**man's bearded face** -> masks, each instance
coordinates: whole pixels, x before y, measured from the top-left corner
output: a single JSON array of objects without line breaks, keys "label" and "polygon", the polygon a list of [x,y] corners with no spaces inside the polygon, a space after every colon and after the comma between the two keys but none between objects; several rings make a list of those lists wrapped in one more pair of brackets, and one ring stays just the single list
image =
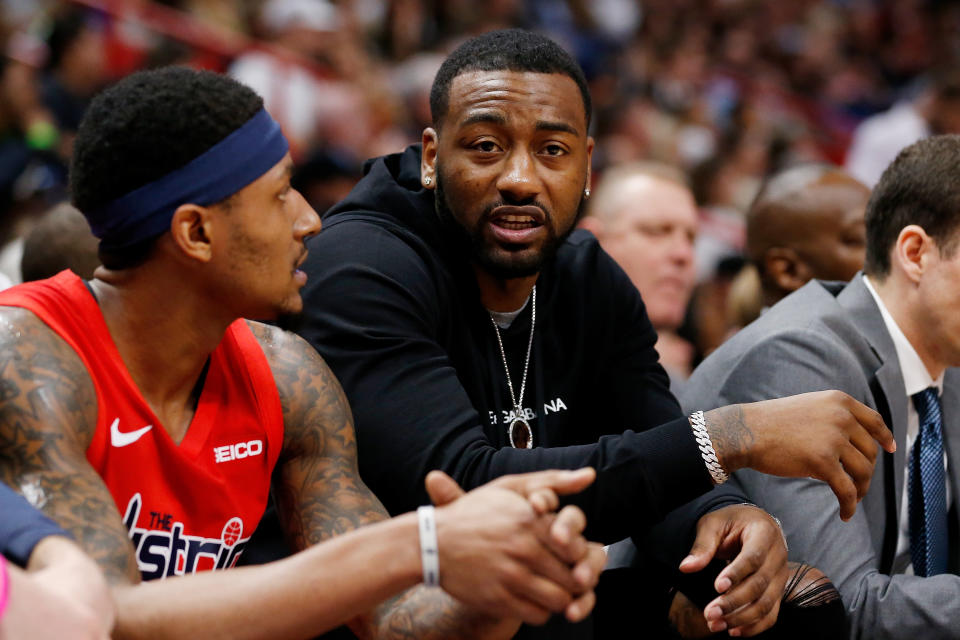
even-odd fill
[{"label": "man's bearded face", "polygon": [[540,209],[539,219],[536,223],[528,221],[512,224],[519,228],[529,228],[542,227],[544,239],[535,245],[500,243],[490,238],[486,228],[497,223],[498,217],[495,212],[509,205],[503,199],[485,204],[479,216],[471,218],[464,211],[458,211],[450,201],[445,187],[446,179],[442,166],[438,162],[435,196],[435,208],[441,219],[454,222],[470,245],[474,261],[484,270],[495,277],[503,279],[526,277],[538,273],[554,256],[558,247],[572,232],[584,211],[586,199],[581,195],[577,203],[575,215],[564,217],[573,219],[558,232],[554,215],[546,206],[535,200],[526,205]]}]

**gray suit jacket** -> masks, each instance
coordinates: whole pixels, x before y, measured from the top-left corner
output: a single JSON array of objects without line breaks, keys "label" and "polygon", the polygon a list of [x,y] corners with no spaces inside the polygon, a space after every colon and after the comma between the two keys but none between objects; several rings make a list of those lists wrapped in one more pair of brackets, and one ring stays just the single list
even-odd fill
[{"label": "gray suit jacket", "polygon": [[826,572],[839,589],[848,612],[851,638],[960,638],[960,584],[957,536],[960,493],[960,369],[947,369],[942,400],[945,442],[954,507],[950,512],[951,574],[927,578],[890,574],[897,542],[900,507],[905,472],[907,401],[895,349],[875,302],[858,274],[848,285],[813,281],[789,296],[728,341],[701,364],[679,396],[685,410],[704,409],[819,390],[839,389],[880,412],[895,436],[898,448],[894,455],[880,451],[869,491],[849,523],[840,521],[837,500],[825,483],[809,479],[782,479],[747,470],[736,474],[736,479],[754,501],[782,520],[789,545],[789,559],[806,561]]}]

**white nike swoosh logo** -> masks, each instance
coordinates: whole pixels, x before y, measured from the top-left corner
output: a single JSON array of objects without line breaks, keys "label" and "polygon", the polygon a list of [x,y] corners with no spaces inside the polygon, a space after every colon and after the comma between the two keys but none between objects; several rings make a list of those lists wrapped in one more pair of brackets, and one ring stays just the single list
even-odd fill
[{"label": "white nike swoosh logo", "polygon": [[123,447],[132,444],[142,437],[146,433],[151,430],[153,425],[148,425],[135,431],[123,432],[119,431],[119,417],[112,422],[110,433],[112,446],[117,447]]}]

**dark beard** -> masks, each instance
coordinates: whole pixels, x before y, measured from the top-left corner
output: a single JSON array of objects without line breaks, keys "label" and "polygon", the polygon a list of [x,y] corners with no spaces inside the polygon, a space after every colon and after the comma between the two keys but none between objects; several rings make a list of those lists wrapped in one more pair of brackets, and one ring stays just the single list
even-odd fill
[{"label": "dark beard", "polygon": [[496,254],[485,242],[482,229],[493,209],[508,203],[504,200],[499,200],[488,205],[479,219],[472,229],[465,227],[454,214],[445,193],[443,174],[439,162],[436,167],[435,208],[437,215],[445,226],[452,230],[457,240],[469,249],[471,255],[476,264],[487,273],[495,278],[505,280],[532,276],[540,272],[544,266],[552,261],[558,248],[572,233],[585,210],[585,199],[581,195],[575,218],[569,229],[558,235],[555,228],[551,212],[537,201],[525,202],[509,202],[516,205],[534,205],[544,211],[546,228],[548,237],[540,251],[532,255],[506,260]]}]

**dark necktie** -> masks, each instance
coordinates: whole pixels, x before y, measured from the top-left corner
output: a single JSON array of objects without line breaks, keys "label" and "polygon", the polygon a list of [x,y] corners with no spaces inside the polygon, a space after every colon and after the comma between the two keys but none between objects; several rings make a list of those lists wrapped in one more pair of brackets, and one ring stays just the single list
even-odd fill
[{"label": "dark necktie", "polygon": [[923,577],[945,573],[947,569],[948,543],[945,475],[944,475],[941,409],[937,388],[931,387],[913,395],[912,399],[919,417],[919,430],[911,452],[908,467],[908,505],[911,560],[915,575]]}]

